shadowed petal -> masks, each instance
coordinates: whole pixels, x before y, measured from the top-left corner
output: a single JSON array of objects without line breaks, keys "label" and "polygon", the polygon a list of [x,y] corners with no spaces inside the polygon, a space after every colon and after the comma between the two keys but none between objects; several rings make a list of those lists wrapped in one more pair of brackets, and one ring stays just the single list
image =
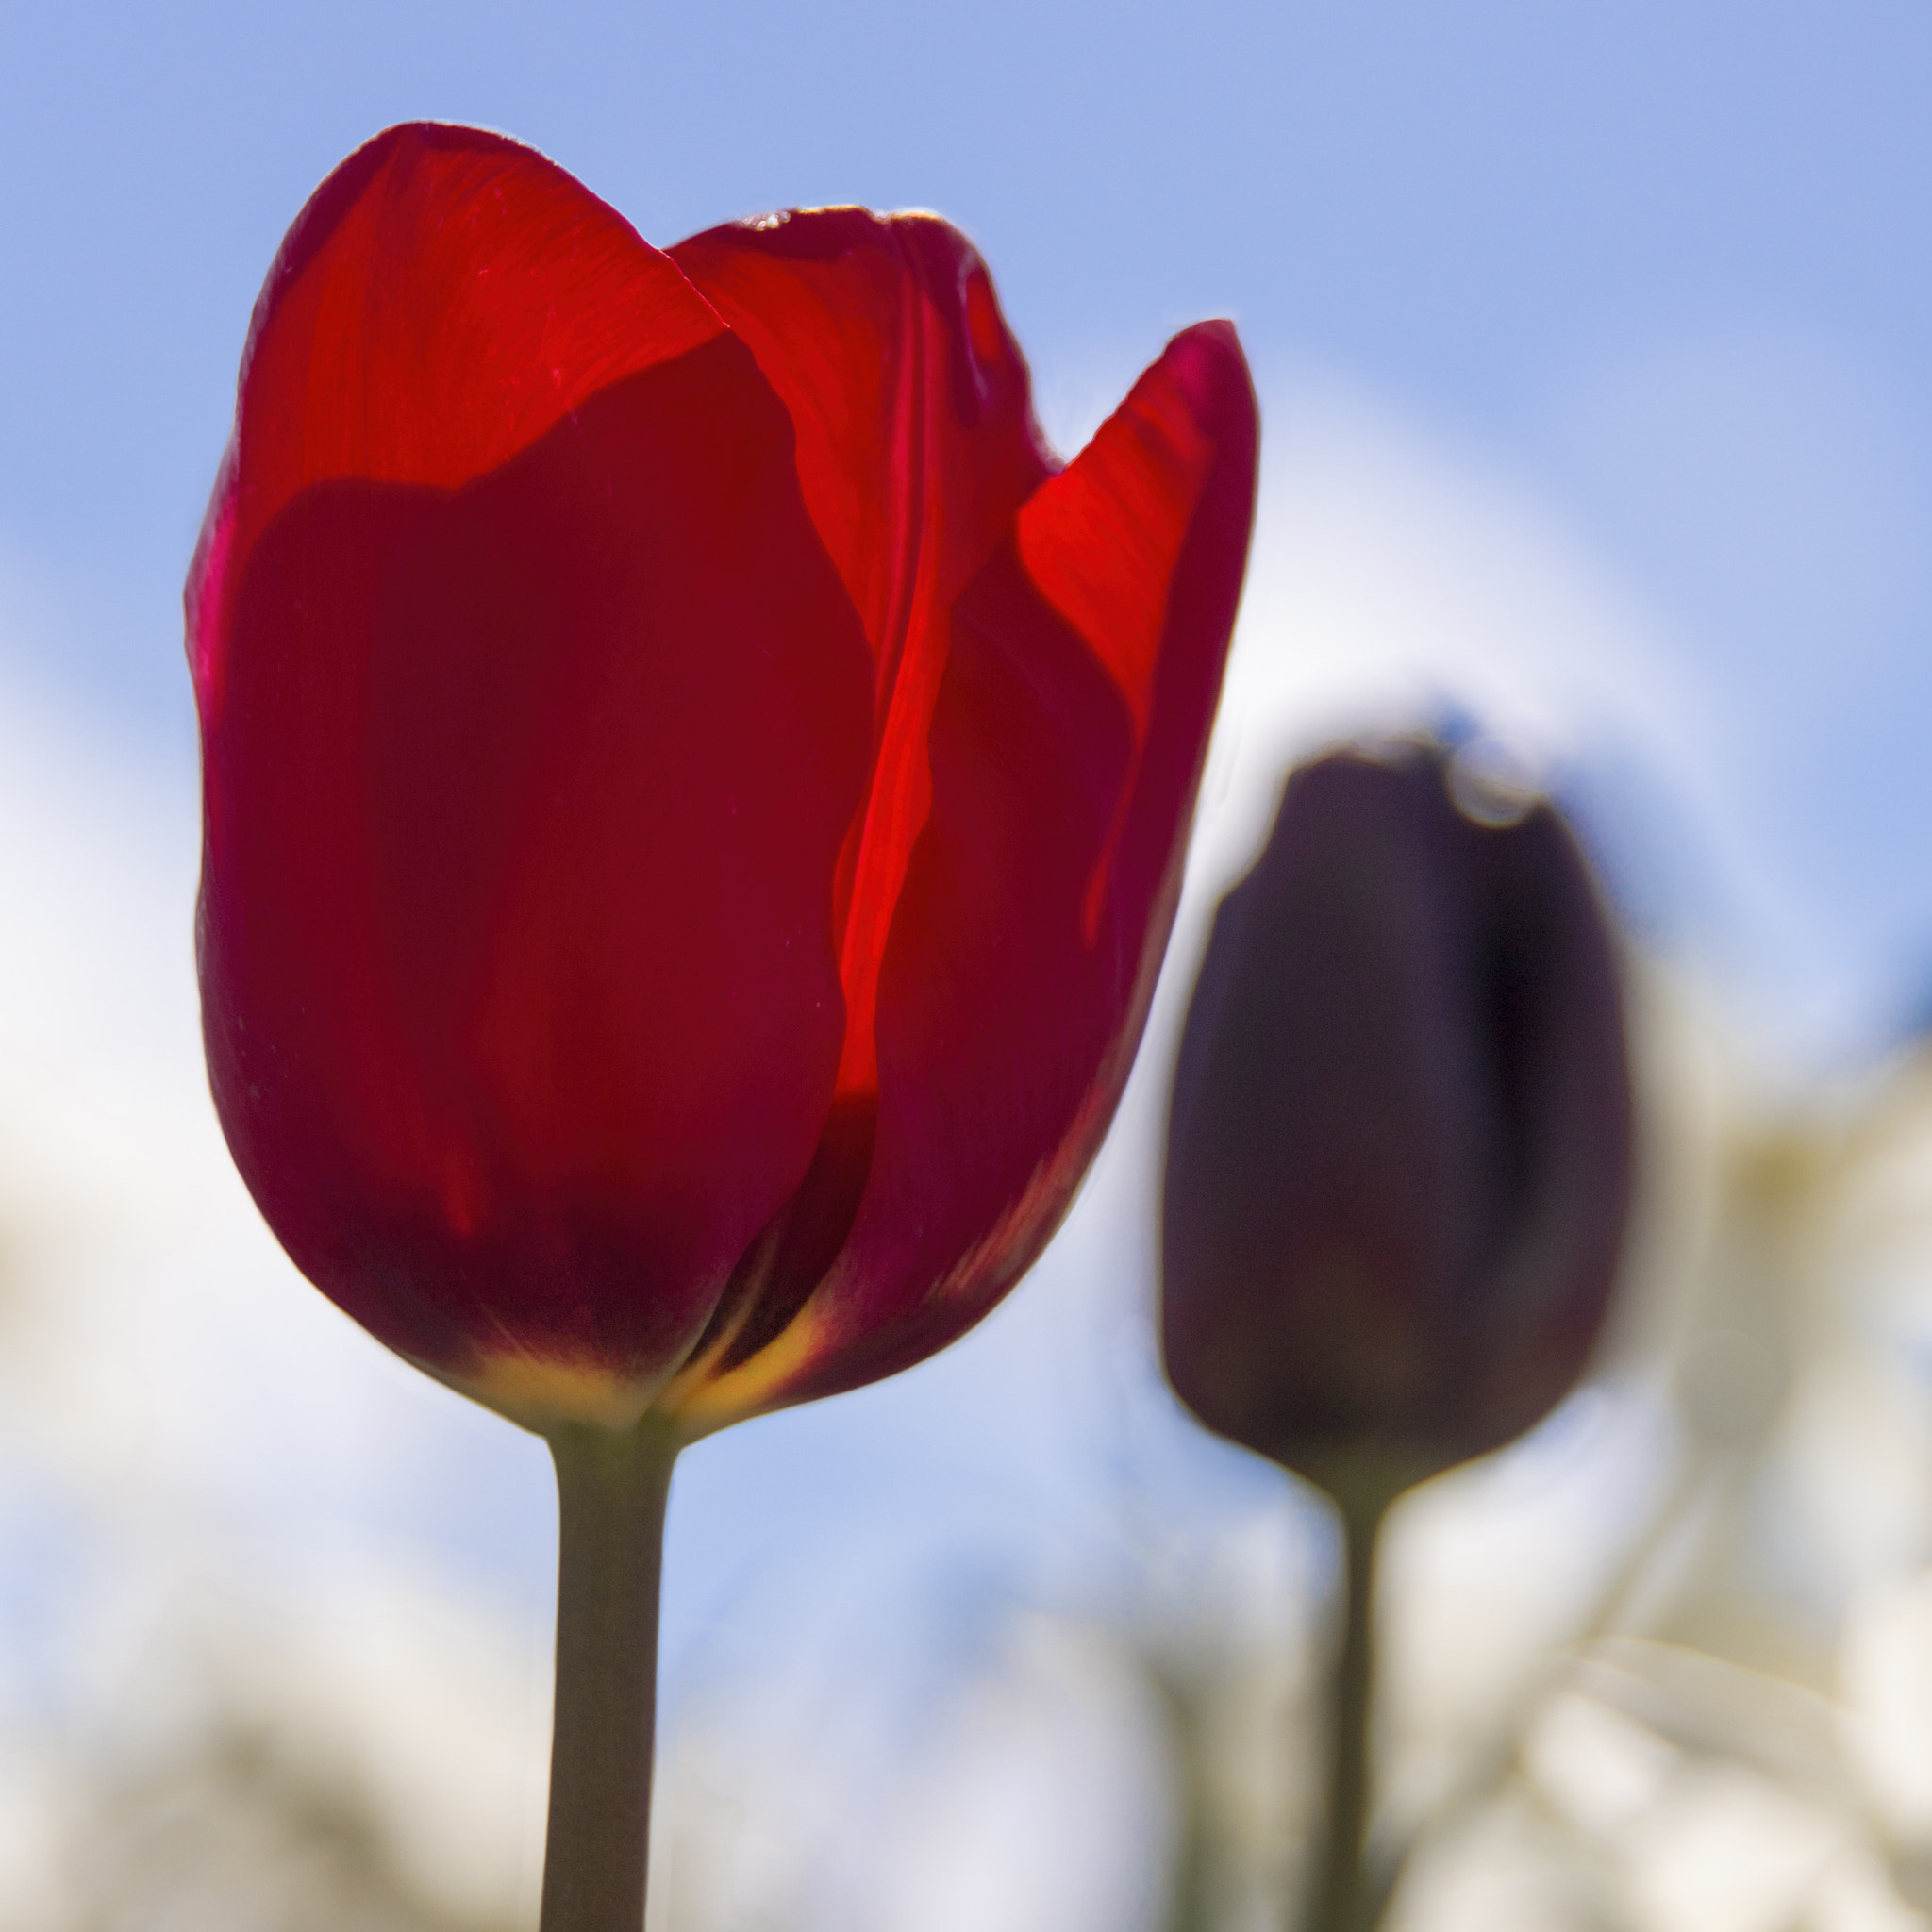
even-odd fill
[{"label": "shadowed petal", "polygon": [[[303,1270],[383,1340],[518,1413],[636,1413],[702,1329],[737,1260],[805,1174],[827,1114],[844,1024],[830,912],[837,855],[863,793],[869,749],[868,658],[859,625],[799,496],[790,421],[744,347],[721,329],[667,260],[629,240],[644,269],[682,300],[696,340],[608,380],[596,330],[556,324],[556,346],[581,346],[600,380],[558,363],[554,392],[573,398],[534,438],[455,486],[339,469],[300,484],[246,545],[226,553],[227,589],[199,605],[197,641],[222,689],[203,708],[208,811],[201,942],[211,1077],[237,1163]],[[369,341],[429,341],[443,282],[389,284],[381,249],[361,252]],[[479,216],[510,284],[556,238],[547,201],[499,225],[489,194]],[[282,321],[302,311],[272,288],[258,322],[237,437],[245,474],[262,372],[280,366]],[[447,150],[510,169],[510,190],[559,175],[523,149]],[[401,139],[388,166],[348,165],[385,187],[385,222],[404,230]],[[494,358],[475,361],[475,408],[445,392],[440,412],[489,416],[499,393]],[[354,224],[341,213],[292,272],[296,287]],[[593,223],[563,257],[574,273],[611,236]],[[444,184],[432,129],[419,172],[433,206]],[[348,259],[330,262],[331,301],[348,302]]]}]

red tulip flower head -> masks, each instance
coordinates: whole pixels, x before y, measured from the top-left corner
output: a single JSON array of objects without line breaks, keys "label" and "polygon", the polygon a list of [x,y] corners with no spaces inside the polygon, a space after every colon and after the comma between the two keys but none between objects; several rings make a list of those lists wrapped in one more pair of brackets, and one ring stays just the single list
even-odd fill
[{"label": "red tulip flower head", "polygon": [[1459,808],[1447,756],[1429,744],[1385,760],[1341,752],[1292,773],[1263,856],[1221,906],[1184,1032],[1171,1114],[1164,1216],[1163,1352],[1174,1387],[1208,1425],[1354,1502],[1383,1502],[1399,1488],[1514,1439],[1574,1387],[1596,1336],[1617,1269],[1632,1183],[1632,1106],[1615,948],[1598,895],[1572,834],[1547,803],[1501,824]]},{"label": "red tulip flower head", "polygon": [[1060,1216],[1122,1091],[1161,957],[1248,542],[1257,440],[1253,391],[1231,326],[1208,323],[1179,335],[1074,463],[1058,466],[1032,421],[1026,370],[971,244],[937,218],[819,209],[715,229],[661,254],[565,173],[514,142],[455,126],[404,125],[373,141],[330,176],[291,228],[259,299],[243,363],[235,429],[187,591],[207,798],[199,942],[208,1061],[222,1124],[247,1186],[297,1265],[351,1316],[429,1371],[533,1427],[668,1417],[681,1435],[878,1377],[936,1351],[979,1318],[1029,1264]]}]

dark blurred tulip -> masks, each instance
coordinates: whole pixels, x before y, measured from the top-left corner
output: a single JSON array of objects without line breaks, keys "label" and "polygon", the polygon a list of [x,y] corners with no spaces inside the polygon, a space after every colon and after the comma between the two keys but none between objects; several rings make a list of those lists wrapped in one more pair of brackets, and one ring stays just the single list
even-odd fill
[{"label": "dark blurred tulip", "polygon": [[1325,1487],[1351,1507],[1375,1507],[1406,1485],[1507,1442],[1534,1424],[1574,1386],[1595,1339],[1616,1272],[1632,1182],[1632,1108],[1614,941],[1578,845],[1550,805],[1488,810],[1436,746],[1417,743],[1382,759],[1343,751],[1292,773],[1264,855],[1221,906],[1188,1020],[1174,1091],[1165,1196],[1163,1341],[1172,1384],[1207,1425]]}]

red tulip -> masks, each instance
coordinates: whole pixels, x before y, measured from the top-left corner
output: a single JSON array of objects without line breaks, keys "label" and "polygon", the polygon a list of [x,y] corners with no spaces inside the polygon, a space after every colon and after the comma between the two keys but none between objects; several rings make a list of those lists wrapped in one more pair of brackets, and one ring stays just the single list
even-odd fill
[{"label": "red tulip", "polygon": [[1179,335],[1075,461],[1059,468],[1031,419],[1026,370],[971,244],[938,218],[817,209],[718,228],[660,254],[563,171],[502,137],[411,125],[381,135],[336,170],[291,228],[259,299],[243,363],[236,425],[187,591],[207,791],[199,957],[210,1081],[228,1142],[258,1206],[302,1271],[376,1337],[439,1376],[533,1427],[666,1417],[677,1437],[891,1373],[951,1341],[1005,1293],[1046,1241],[1108,1121],[1136,1046],[1166,938],[1249,533],[1257,437],[1253,392],[1232,327],[1212,322]]}]

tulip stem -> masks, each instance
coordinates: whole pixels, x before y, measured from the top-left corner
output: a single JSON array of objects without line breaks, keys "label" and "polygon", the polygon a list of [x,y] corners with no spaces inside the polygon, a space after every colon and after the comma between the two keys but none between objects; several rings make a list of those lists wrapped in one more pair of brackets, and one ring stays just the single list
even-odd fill
[{"label": "tulip stem", "polygon": [[1365,1870],[1369,1816],[1369,1744],[1374,1673],[1373,1610],[1375,1557],[1386,1504],[1380,1498],[1356,1506],[1344,1500],[1339,1506],[1344,1554],[1343,1599],[1341,1632],[1330,1678],[1327,1781],[1324,1840],[1310,1922],[1313,1932],[1370,1932],[1378,1914]]},{"label": "tulip stem", "polygon": [[641,1932],[643,1921],[655,1724],[658,1599],[665,1506],[678,1441],[658,1418],[649,1417],[628,1433],[582,1424],[561,1424],[549,1434],[559,1491],[559,1570],[555,1712],[547,1840],[540,1932]]}]

